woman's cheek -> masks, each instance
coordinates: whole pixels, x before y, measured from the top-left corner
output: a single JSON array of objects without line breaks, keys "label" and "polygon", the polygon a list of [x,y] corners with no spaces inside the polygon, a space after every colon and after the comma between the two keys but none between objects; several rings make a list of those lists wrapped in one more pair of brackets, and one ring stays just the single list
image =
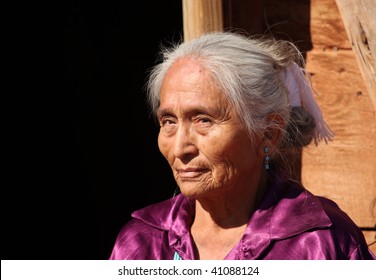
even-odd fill
[{"label": "woman's cheek", "polygon": [[158,138],[158,146],[161,153],[167,160],[168,158],[168,145],[167,140],[164,136],[159,133]]}]

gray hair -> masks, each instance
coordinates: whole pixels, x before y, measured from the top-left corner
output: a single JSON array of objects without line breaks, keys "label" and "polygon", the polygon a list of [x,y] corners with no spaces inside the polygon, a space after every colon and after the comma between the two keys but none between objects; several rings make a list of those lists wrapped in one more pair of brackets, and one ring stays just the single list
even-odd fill
[{"label": "gray hair", "polygon": [[[296,120],[312,121],[310,117],[293,114],[289,95],[280,77],[281,72],[292,62],[300,64],[304,63],[302,56],[296,47],[288,41],[259,37],[247,37],[240,34],[228,32],[215,32],[205,34],[198,38],[190,41],[174,45],[170,48],[162,48],[163,61],[151,70],[147,84],[147,98],[152,111],[155,115],[159,105],[159,95],[163,80],[168,70],[174,62],[183,57],[193,57],[199,60],[202,66],[210,72],[214,81],[222,90],[230,102],[234,105],[239,117],[251,137],[256,134],[264,131],[269,125],[277,125],[266,121],[266,116],[274,112],[282,117],[286,126],[281,128],[285,136],[281,143],[294,146],[297,142],[295,138],[299,138],[300,146],[308,144],[312,138],[301,137],[299,125]],[[292,133],[285,133],[290,128]],[[291,116],[295,116],[295,120],[291,120]],[[305,138],[304,143],[301,139]]]}]

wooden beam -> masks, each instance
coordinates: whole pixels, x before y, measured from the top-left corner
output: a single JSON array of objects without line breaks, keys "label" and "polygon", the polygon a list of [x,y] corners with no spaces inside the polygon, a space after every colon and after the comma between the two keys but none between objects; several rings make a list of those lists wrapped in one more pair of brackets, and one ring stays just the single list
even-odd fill
[{"label": "wooden beam", "polygon": [[188,41],[197,37],[207,32],[216,31],[223,31],[223,19],[222,0],[183,0],[183,18],[184,40]]},{"label": "wooden beam", "polygon": [[369,94],[375,108],[376,108],[376,16],[376,0],[360,0],[356,1],[350,0],[336,0],[337,6],[342,17],[345,28],[353,49],[356,55],[359,66]]}]

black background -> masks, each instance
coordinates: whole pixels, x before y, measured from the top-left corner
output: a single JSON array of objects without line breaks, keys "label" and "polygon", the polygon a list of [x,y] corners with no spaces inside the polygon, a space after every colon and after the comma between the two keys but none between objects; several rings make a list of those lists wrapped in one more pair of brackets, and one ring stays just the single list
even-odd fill
[{"label": "black background", "polygon": [[129,220],[131,212],[146,205],[172,196],[176,189],[170,169],[160,154],[157,145],[157,127],[150,115],[146,104],[144,87],[148,70],[157,62],[159,45],[178,41],[183,35],[181,1],[84,1],[74,0],[27,6],[14,8],[9,30],[8,50],[5,54],[9,63],[3,79],[8,86],[6,91],[8,100],[4,102],[3,137],[6,141],[3,173],[2,218],[2,238],[1,259],[108,259],[117,234],[123,224]]}]

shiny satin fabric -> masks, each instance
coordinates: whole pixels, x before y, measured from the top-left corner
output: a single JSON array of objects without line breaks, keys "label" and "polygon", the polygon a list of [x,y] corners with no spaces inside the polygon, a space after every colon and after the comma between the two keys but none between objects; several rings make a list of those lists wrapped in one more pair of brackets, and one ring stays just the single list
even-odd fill
[{"label": "shiny satin fabric", "polygon": [[[331,200],[314,195],[295,183],[289,182],[276,182],[270,186],[257,209],[252,215],[243,236],[236,246],[228,253],[225,259],[234,260],[266,259],[272,260],[347,260],[376,259],[375,255],[368,248],[362,232],[348,216]],[[109,259],[138,260],[171,260],[179,258],[186,260],[192,260],[197,259],[194,242],[190,233],[190,226],[194,217],[195,201],[180,194],[173,198],[146,207],[132,213],[132,218],[119,232]]]}]

